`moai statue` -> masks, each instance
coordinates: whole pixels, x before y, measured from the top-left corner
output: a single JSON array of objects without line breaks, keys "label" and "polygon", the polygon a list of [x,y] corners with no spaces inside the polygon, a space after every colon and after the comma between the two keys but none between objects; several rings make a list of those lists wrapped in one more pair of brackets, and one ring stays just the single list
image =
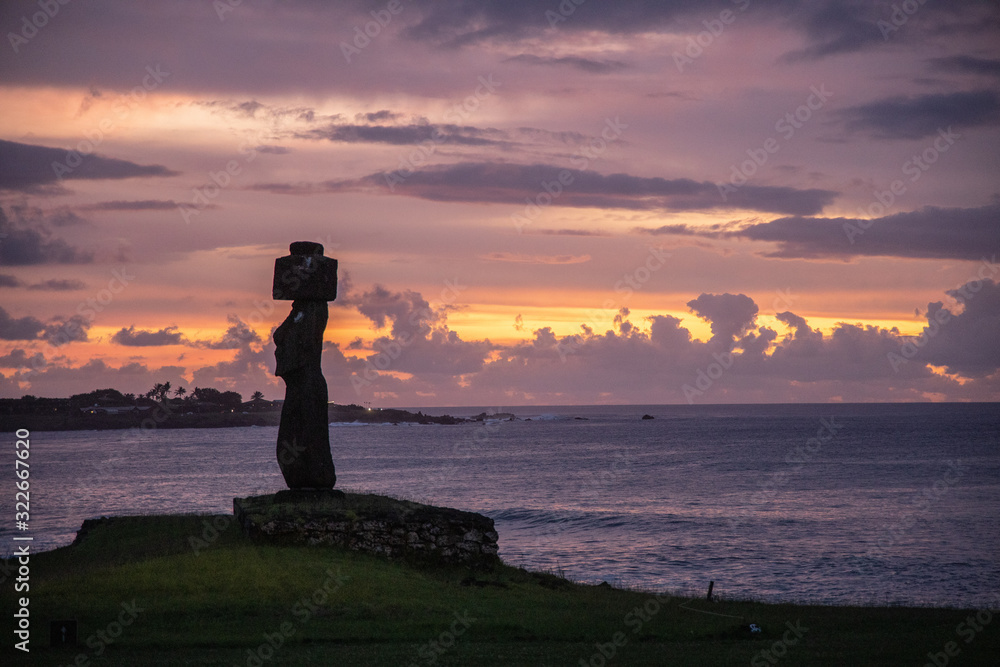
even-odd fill
[{"label": "moai statue", "polygon": [[276,259],[272,295],[275,300],[292,300],[292,311],[274,333],[276,365],[275,374],[283,379],[286,385],[286,394],[281,414],[277,445],[277,459],[285,481],[290,489],[332,489],[337,481],[331,454],[328,423],[328,390],[321,368],[323,337],[328,318],[328,301],[336,300],[338,260],[323,256],[323,245],[311,242],[293,242],[290,246],[290,255]]}]

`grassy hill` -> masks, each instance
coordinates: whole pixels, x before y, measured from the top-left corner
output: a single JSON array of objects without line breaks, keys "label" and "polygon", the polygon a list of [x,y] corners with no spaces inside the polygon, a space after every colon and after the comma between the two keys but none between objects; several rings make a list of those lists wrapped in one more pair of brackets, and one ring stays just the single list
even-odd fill
[{"label": "grassy hill", "polygon": [[[13,611],[19,607],[8,562],[0,600],[5,618],[0,660],[3,664],[61,665],[340,665],[725,665],[925,665],[931,652],[958,665],[994,665],[1000,652],[1000,621],[972,632],[967,620],[976,610],[826,607],[735,601],[713,602],[574,583],[553,575],[501,566],[488,573],[396,562],[328,548],[260,546],[246,541],[231,515],[122,517],[93,527],[73,545],[30,557],[31,656],[13,650]],[[49,649],[49,621],[78,620],[79,645],[73,649]],[[948,642],[954,642],[958,657],[947,656]],[[751,634],[749,623],[763,629]]]}]

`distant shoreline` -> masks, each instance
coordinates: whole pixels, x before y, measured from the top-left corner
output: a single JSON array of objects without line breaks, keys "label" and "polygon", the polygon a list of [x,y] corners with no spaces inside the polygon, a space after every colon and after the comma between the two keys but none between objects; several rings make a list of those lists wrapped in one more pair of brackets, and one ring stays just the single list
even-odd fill
[{"label": "distant shoreline", "polygon": [[[259,426],[278,426],[280,419],[280,410],[269,410],[238,412],[183,413],[178,411],[170,412],[160,409],[141,413],[101,414],[74,413],[48,414],[9,414],[0,416],[0,432],[12,432],[18,429],[33,431],[121,430],[137,428],[142,429],[223,428]],[[450,425],[480,421],[494,416],[483,413],[472,418],[455,417],[448,415],[437,416],[397,409],[374,409],[353,405],[330,405],[328,421],[336,423],[351,423],[380,424],[407,423]],[[504,413],[508,418],[514,415]]]}]

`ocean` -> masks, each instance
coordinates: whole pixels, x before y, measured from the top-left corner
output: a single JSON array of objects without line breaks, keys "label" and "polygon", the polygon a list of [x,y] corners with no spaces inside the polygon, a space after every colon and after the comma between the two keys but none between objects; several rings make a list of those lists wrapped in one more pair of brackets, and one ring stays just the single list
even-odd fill
[{"label": "ocean", "polygon": [[[1000,410],[996,404],[834,404],[830,405],[487,407],[422,409],[429,414],[469,416],[485,411],[513,411],[518,420],[454,425],[330,425],[339,489],[379,493],[486,514],[496,522],[502,559],[512,565],[560,574],[573,580],[676,593],[704,594],[711,580],[717,597],[825,604],[902,605],[996,608],[1000,599]],[[271,493],[284,487],[275,459],[276,427],[131,431],[32,432],[30,531],[14,530],[14,433],[7,434],[10,455],[0,462],[5,520],[0,527],[0,548],[12,554],[15,534],[32,536],[34,552],[70,544],[83,519],[109,515],[179,513],[230,513],[234,497]]]}]

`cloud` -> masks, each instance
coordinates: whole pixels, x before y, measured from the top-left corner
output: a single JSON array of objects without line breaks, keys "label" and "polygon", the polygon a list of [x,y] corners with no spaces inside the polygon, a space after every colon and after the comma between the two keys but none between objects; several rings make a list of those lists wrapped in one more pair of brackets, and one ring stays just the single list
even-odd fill
[{"label": "cloud", "polygon": [[198,341],[196,345],[203,348],[220,350],[225,349],[239,349],[247,346],[251,344],[262,344],[263,342],[259,335],[237,316],[230,314],[227,318],[230,324],[223,336],[219,341]]},{"label": "cloud", "polygon": [[720,295],[712,294],[701,294],[698,298],[687,302],[687,306],[699,317],[709,322],[713,334],[710,343],[729,350],[735,340],[744,334],[755,324],[758,308],[752,299],[742,294],[736,295],[725,293]]},{"label": "cloud", "polygon": [[280,382],[273,374],[274,353],[273,344],[268,347],[260,348],[244,346],[237,349],[233,359],[197,369],[192,372],[192,385],[213,387],[228,390],[238,391],[246,400],[253,391],[264,391],[270,389],[277,392]]},{"label": "cloud", "polygon": [[360,113],[356,114],[356,120],[361,121],[365,121],[369,123],[375,123],[383,121],[392,121],[403,117],[404,115],[387,109],[383,109],[375,112]]},{"label": "cloud", "polygon": [[40,333],[45,329],[45,325],[37,319],[31,316],[27,316],[20,318],[15,318],[9,315],[6,310],[0,307],[0,339],[7,340],[34,340],[38,338]]},{"label": "cloud", "polygon": [[45,323],[31,316],[15,318],[10,315],[0,306],[0,340],[35,340],[42,339],[54,346],[58,346],[71,342],[88,341],[87,331],[91,325],[90,320],[79,315],[75,315],[69,318],[58,316]]},{"label": "cloud", "polygon": [[964,55],[934,58],[928,61],[936,68],[944,70],[975,74],[996,77],[1000,77],[1000,59],[981,58]]},{"label": "cloud", "polygon": [[591,260],[591,255],[529,255],[516,253],[502,252],[492,252],[478,257],[488,261],[494,261],[518,263],[543,264],[559,265],[585,263]]},{"label": "cloud", "polygon": [[[28,209],[24,207],[11,207],[14,219],[9,218],[5,210],[0,207],[0,265],[20,266],[50,263],[72,264],[87,263],[93,261],[93,254],[73,247],[63,240],[54,236],[49,227],[52,217],[46,217],[39,209]],[[63,215],[59,220],[66,220]]]},{"label": "cloud", "polygon": [[[619,0],[614,3],[568,3],[542,7],[530,0],[451,0],[425,6],[420,20],[405,32],[412,39],[451,48],[493,43],[530,43],[557,38],[560,34],[591,33],[631,36],[646,33],[673,34],[693,34],[705,30],[702,21],[717,20],[721,10],[729,10],[741,23],[776,24],[797,31],[805,37],[805,47],[785,55],[784,61],[812,60],[884,46],[890,38],[896,42],[907,40],[918,43],[938,31],[972,35],[984,33],[997,24],[998,9],[974,0],[957,0],[944,6],[923,3],[918,17],[905,16],[905,30],[892,22],[896,5],[848,2],[837,0],[783,0],[775,2],[732,2],[706,3],[693,0],[674,0],[654,3],[643,0]],[[879,22],[890,26],[888,34]]]},{"label": "cloud", "polygon": [[365,359],[367,373],[363,377],[363,382],[371,383],[371,377],[381,375],[379,371],[385,371],[442,376],[454,376],[477,372],[482,366],[486,356],[493,347],[489,340],[479,341],[464,341],[446,326],[446,312],[450,304],[443,303],[433,307],[418,293],[411,291],[393,292],[377,285],[371,289],[359,294],[352,304],[379,329],[390,328],[388,335],[376,337],[370,346],[376,351]]},{"label": "cloud", "polygon": [[113,200],[80,207],[84,210],[103,211],[139,211],[162,210],[175,210],[179,204],[172,200],[141,200],[135,201]]},{"label": "cloud", "polygon": [[474,146],[509,146],[510,142],[503,138],[506,133],[493,129],[486,129],[450,124],[367,125],[347,124],[332,124],[326,127],[296,133],[297,138],[324,139],[332,142],[353,143],[369,143],[399,145],[432,144]]},{"label": "cloud", "polygon": [[843,109],[836,112],[848,133],[862,133],[877,139],[919,139],[936,135],[941,131],[952,127],[965,128],[1000,124],[1000,95],[990,89],[977,91],[934,94],[911,97],[894,97]]},{"label": "cloud", "polygon": [[589,170],[569,169],[551,165],[466,162],[456,164],[427,167],[407,174],[378,172],[355,180],[292,184],[255,184],[251,189],[281,194],[306,194],[348,192],[388,192],[435,201],[501,203],[524,207],[526,199],[556,206],[610,208],[637,210],[706,210],[739,208],[778,213],[808,215],[822,211],[838,195],[833,191],[817,189],[800,190],[788,187],[744,186],[723,201],[716,184],[683,178],[640,177],[621,173],[605,175]]},{"label": "cloud", "polygon": [[553,57],[549,56],[540,56],[529,54],[522,54],[505,59],[505,62],[517,62],[540,66],[566,66],[593,74],[605,74],[619,71],[628,67],[624,62],[612,60],[608,61],[597,60],[576,56]]},{"label": "cloud", "polygon": [[15,276],[7,274],[0,274],[0,287],[18,287],[24,284]]},{"label": "cloud", "polygon": [[91,320],[81,315],[75,315],[68,318],[56,317],[45,326],[43,337],[50,345],[57,347],[72,342],[85,342],[89,340],[88,331],[92,324]]},{"label": "cloud", "polygon": [[120,345],[136,347],[175,345],[184,344],[186,339],[174,325],[155,331],[140,330],[136,331],[134,326],[120,329],[111,338],[112,342]]},{"label": "cloud", "polygon": [[[946,367],[949,373],[970,377],[983,377],[994,373],[1000,365],[1000,285],[991,279],[978,279],[946,292],[953,306],[949,308],[942,302],[929,303],[926,315],[928,324],[917,337],[910,339],[912,348],[899,351],[903,358]],[[995,266],[994,275],[1000,270],[1000,266]],[[914,356],[907,354],[912,350]]]},{"label": "cloud", "polygon": [[97,387],[113,387],[123,392],[141,394],[145,392],[158,382],[170,382],[172,386],[183,386],[187,384],[183,376],[184,369],[176,366],[165,366],[157,368],[151,368],[139,362],[126,363],[117,368],[110,366],[102,359],[93,359],[76,368],[67,364],[50,363],[41,371],[31,371],[14,376],[30,383],[30,393],[42,396],[66,396],[93,391]]},{"label": "cloud", "polygon": [[9,353],[0,357],[0,367],[20,369],[21,368],[44,368],[47,362],[41,353],[35,353],[29,357],[22,348],[15,348]]},{"label": "cloud", "polygon": [[85,289],[87,285],[83,281],[75,279],[50,279],[43,282],[32,284],[28,286],[28,290],[53,291],[73,291]]},{"label": "cloud", "polygon": [[693,235],[714,238],[736,237],[754,241],[777,243],[778,248],[763,255],[776,258],[849,258],[863,256],[880,256],[935,259],[984,260],[984,254],[1000,247],[1000,203],[974,208],[953,208],[925,207],[916,211],[898,213],[874,219],[787,217],[765,222],[701,228],[683,224],[667,225],[650,229],[637,229],[639,233],[655,234]]},{"label": "cloud", "polygon": [[160,165],[141,165],[127,161],[93,154],[85,155],[73,151],[0,140],[0,190],[30,191],[37,186],[56,183],[63,179],[120,179],[140,177],[156,177],[173,176],[179,173]]}]

